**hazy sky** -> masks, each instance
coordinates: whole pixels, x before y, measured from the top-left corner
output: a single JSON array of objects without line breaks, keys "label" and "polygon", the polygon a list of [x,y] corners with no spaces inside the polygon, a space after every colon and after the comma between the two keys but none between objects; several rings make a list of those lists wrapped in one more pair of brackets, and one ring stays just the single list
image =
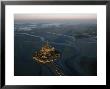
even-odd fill
[{"label": "hazy sky", "polygon": [[69,20],[80,19],[89,20],[87,19],[91,20],[92,19],[93,20],[97,18],[97,15],[95,14],[63,14],[57,13],[59,14],[54,13],[56,14],[15,14],[14,16],[15,20],[23,21],[23,20],[27,21],[25,20]]}]

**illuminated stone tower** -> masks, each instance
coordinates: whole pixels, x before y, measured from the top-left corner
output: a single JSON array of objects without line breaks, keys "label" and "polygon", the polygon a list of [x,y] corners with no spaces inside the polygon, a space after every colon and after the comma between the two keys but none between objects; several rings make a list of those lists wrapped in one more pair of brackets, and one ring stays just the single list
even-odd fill
[{"label": "illuminated stone tower", "polygon": [[33,55],[33,59],[37,61],[37,63],[44,64],[48,65],[52,70],[56,76],[60,76],[64,75],[62,71],[58,66],[59,65],[57,65],[53,62],[57,60],[60,58],[61,54],[58,52],[60,51],[58,51],[53,47],[50,46],[48,42],[47,42],[42,46],[44,47],[40,47],[42,48],[37,52],[36,51]]}]

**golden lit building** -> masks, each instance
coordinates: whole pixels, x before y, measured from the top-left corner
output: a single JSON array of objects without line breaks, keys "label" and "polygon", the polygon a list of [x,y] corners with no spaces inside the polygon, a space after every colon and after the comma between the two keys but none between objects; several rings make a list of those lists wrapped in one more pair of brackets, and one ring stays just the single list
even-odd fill
[{"label": "golden lit building", "polygon": [[56,50],[55,49],[55,48],[50,46],[48,42],[47,42],[42,46],[44,47],[40,47],[42,48],[37,52],[36,51],[33,55],[33,59],[37,61],[38,63],[43,64],[47,64],[49,67],[50,65],[50,67],[54,73],[54,74],[58,76],[65,75],[63,73],[54,62],[56,60],[59,58],[60,58],[60,53]]}]

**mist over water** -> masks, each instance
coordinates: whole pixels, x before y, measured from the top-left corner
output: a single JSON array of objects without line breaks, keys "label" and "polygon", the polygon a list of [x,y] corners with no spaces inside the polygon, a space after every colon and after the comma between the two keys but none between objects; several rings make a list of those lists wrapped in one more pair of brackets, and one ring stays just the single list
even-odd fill
[{"label": "mist over water", "polygon": [[48,66],[45,65],[41,65],[35,62],[32,58],[32,54],[40,49],[44,43],[44,42],[48,41],[50,44],[50,45],[54,47],[61,52],[62,57],[58,60],[56,62],[59,66],[64,72],[65,76],[96,76],[97,74],[97,20],[95,19],[85,19],[60,20],[54,20],[50,19],[52,20],[15,20],[14,23],[14,55],[15,53],[14,62],[14,72],[15,76],[54,76],[53,72],[51,70]]},{"label": "mist over water", "polygon": [[74,20],[15,20],[15,23],[20,23],[18,24],[22,23],[20,24],[25,23],[32,23],[34,24],[37,23],[35,24],[40,23],[59,23],[70,24],[74,25],[75,24],[97,24],[97,19],[91,19],[93,20],[89,19],[83,20],[76,19],[72,19]]}]

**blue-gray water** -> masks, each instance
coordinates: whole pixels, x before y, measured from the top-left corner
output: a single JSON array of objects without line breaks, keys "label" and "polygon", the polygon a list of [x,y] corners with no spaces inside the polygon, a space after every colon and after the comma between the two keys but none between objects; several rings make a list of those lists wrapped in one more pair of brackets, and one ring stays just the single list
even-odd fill
[{"label": "blue-gray water", "polygon": [[45,41],[49,41],[50,45],[53,46],[61,52],[62,57],[58,60],[56,62],[63,71],[66,77],[67,76],[96,76],[97,74],[97,26],[95,22],[91,23],[80,23],[75,24],[71,22],[72,23],[54,22],[49,22],[45,23],[39,22],[41,23],[35,22],[32,23],[28,22],[23,22],[21,23],[15,22],[14,27],[14,51],[14,72],[15,76],[51,76],[55,75],[52,72],[52,71],[48,66],[39,64],[32,59],[32,54],[36,51],[42,46]]}]

